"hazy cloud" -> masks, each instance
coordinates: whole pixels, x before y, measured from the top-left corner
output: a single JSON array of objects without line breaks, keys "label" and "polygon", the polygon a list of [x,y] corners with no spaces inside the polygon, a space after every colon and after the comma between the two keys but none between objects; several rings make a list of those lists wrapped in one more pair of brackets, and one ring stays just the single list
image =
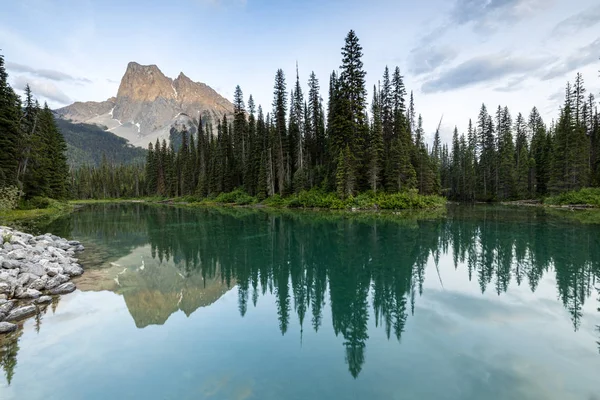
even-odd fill
[{"label": "hazy cloud", "polygon": [[538,12],[551,4],[553,0],[457,0],[450,15],[450,20],[451,24],[463,25],[473,23],[475,28],[480,31],[493,31],[501,25],[513,23],[530,16]]},{"label": "hazy cloud", "polygon": [[442,92],[474,85],[480,83],[491,81],[517,74],[520,74],[537,70],[547,63],[547,58],[514,57],[503,54],[492,54],[473,58],[449,69],[436,78],[428,81],[422,85],[422,92],[427,93]]},{"label": "hazy cloud", "polygon": [[7,69],[15,72],[28,73],[33,75],[39,77],[55,81],[67,81],[85,83],[92,83],[90,79],[76,77],[59,71],[47,69],[39,69],[35,68],[25,65],[12,62],[6,62],[6,67]]},{"label": "hazy cloud", "polygon": [[431,46],[424,48],[416,48],[412,50],[409,57],[408,68],[410,72],[416,75],[432,72],[445,63],[453,60],[458,54],[456,50],[450,47]]},{"label": "hazy cloud", "polygon": [[565,19],[556,25],[551,34],[552,37],[556,37],[574,34],[584,29],[594,26],[600,22],[600,5],[597,5],[582,11],[572,16]]},{"label": "hazy cloud", "polygon": [[526,79],[527,75],[524,75],[512,78],[511,78],[502,86],[496,88],[493,90],[500,92],[513,92],[518,90],[522,88],[522,82]]},{"label": "hazy cloud", "polygon": [[569,56],[551,67],[542,78],[542,80],[549,80],[554,78],[563,76],[568,73],[574,71],[579,68],[592,64],[599,61],[600,53],[600,38],[597,38],[595,41],[578,49]]},{"label": "hazy cloud", "polygon": [[30,79],[24,76],[16,76],[13,80],[13,86],[17,89],[24,90],[28,83],[35,97],[40,96],[58,103],[65,104],[71,104],[71,99],[54,84],[50,82],[34,79]]}]

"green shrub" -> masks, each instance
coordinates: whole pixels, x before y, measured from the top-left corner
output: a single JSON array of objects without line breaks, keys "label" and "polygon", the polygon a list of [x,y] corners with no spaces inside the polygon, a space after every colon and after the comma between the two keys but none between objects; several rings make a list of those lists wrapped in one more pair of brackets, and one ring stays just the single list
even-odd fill
[{"label": "green shrub", "polygon": [[22,193],[16,186],[6,186],[4,187],[0,187],[0,211],[7,211],[15,209],[18,206]]},{"label": "green shrub", "polygon": [[253,204],[257,202],[256,198],[249,195],[244,191],[240,189],[237,189],[228,193],[221,193],[213,200],[218,203],[229,204],[246,205]]},{"label": "green shrub", "polygon": [[2,243],[10,243],[12,239],[12,233],[7,233],[2,235]]},{"label": "green shrub", "polygon": [[555,196],[549,197],[544,200],[544,204],[557,205],[589,205],[597,207],[600,207],[600,188],[585,188],[578,191],[573,191],[565,192]]},{"label": "green shrub", "polygon": [[51,205],[53,201],[49,198],[37,196],[30,199],[23,201],[19,208],[23,210],[48,209]]}]

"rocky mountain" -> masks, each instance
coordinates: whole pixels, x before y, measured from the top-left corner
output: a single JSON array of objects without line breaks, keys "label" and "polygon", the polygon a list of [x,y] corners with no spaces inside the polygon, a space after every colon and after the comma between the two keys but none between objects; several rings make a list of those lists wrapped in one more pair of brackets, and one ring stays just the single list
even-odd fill
[{"label": "rocky mountain", "polygon": [[204,122],[214,124],[225,115],[233,113],[233,105],[206,84],[192,81],[183,72],[174,80],[164,75],[156,65],[141,65],[134,62],[130,62],[122,79],[116,96],[102,102],[78,102],[57,110],[56,115],[60,118],[77,123],[95,124],[102,128],[126,139],[133,145],[144,147],[158,139],[168,139],[171,127],[194,126],[200,115]]}]

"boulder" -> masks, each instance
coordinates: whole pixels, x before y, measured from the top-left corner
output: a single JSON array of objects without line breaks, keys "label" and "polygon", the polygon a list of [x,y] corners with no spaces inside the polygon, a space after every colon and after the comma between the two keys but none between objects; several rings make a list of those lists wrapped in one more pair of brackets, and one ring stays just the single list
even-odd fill
[{"label": "boulder", "polygon": [[7,269],[13,269],[18,268],[20,267],[22,263],[19,261],[11,259],[7,259],[7,260],[2,261],[2,268]]},{"label": "boulder", "polygon": [[78,264],[67,264],[63,267],[64,269],[64,274],[65,274],[71,277],[78,276],[82,275],[84,271],[82,267]]},{"label": "boulder", "polygon": [[49,290],[53,289],[69,281],[69,277],[65,275],[59,274],[47,281],[45,288]]},{"label": "boulder", "polygon": [[25,272],[27,273],[21,273],[17,278],[17,284],[24,287],[28,286],[29,284],[39,278],[39,276],[29,273]]},{"label": "boulder", "polygon": [[52,297],[50,296],[45,295],[40,297],[34,301],[37,304],[46,304],[52,302]]},{"label": "boulder", "polygon": [[29,273],[38,277],[40,277],[46,274],[46,270],[45,269],[42,265],[38,264],[28,263],[26,263],[21,266],[21,273]]},{"label": "boulder", "polygon": [[12,259],[17,260],[22,260],[27,258],[27,253],[25,250],[21,249],[16,249],[18,250],[13,250],[8,253],[7,256]]},{"label": "boulder", "polygon": [[0,334],[4,334],[12,332],[16,330],[18,325],[7,322],[0,322]]},{"label": "boulder", "polygon": [[36,305],[21,306],[23,307],[14,308],[8,315],[5,319],[7,321],[15,321],[35,315],[37,311]]},{"label": "boulder", "polygon": [[43,290],[46,286],[47,280],[48,282],[48,278],[45,274],[45,280],[43,277],[35,280],[29,284],[29,289],[31,289],[39,291]]},{"label": "boulder", "polygon": [[10,293],[11,287],[12,285],[9,283],[5,281],[0,281],[0,293],[2,294],[6,294]]},{"label": "boulder", "polygon": [[13,248],[12,244],[8,243],[9,242],[3,244],[3,248],[7,251],[12,251],[13,249]]},{"label": "boulder", "polygon": [[62,267],[47,267],[46,270],[47,275],[51,277],[53,277],[60,274],[63,274],[64,271]]},{"label": "boulder", "polygon": [[6,301],[2,304],[0,304],[0,313],[8,314],[13,308],[15,303],[14,301],[10,300],[11,301]]},{"label": "boulder", "polygon": [[41,292],[37,290],[29,288],[21,292],[17,297],[18,298],[23,300],[30,299],[36,299],[40,297],[41,296]]},{"label": "boulder", "polygon": [[65,294],[73,292],[76,288],[76,286],[71,282],[67,282],[49,291],[51,295],[58,295]]}]

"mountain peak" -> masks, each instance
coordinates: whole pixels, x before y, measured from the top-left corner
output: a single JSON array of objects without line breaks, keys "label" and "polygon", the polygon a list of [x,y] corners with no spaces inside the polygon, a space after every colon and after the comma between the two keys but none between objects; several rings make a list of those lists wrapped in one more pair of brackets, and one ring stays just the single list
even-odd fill
[{"label": "mountain peak", "polygon": [[181,71],[175,80],[168,77],[155,65],[143,65],[131,60],[127,65],[125,72],[120,83],[116,98],[112,98],[102,103],[76,104],[57,110],[57,114],[63,118],[81,122],[97,123],[110,128],[111,132],[126,138],[133,143],[141,143],[145,148],[148,138],[154,140],[157,135],[169,134],[171,124],[176,116],[183,114],[196,117],[201,116],[204,122],[213,124],[222,119],[224,115],[230,115],[234,112],[232,104],[207,85],[199,82],[195,82]]}]

